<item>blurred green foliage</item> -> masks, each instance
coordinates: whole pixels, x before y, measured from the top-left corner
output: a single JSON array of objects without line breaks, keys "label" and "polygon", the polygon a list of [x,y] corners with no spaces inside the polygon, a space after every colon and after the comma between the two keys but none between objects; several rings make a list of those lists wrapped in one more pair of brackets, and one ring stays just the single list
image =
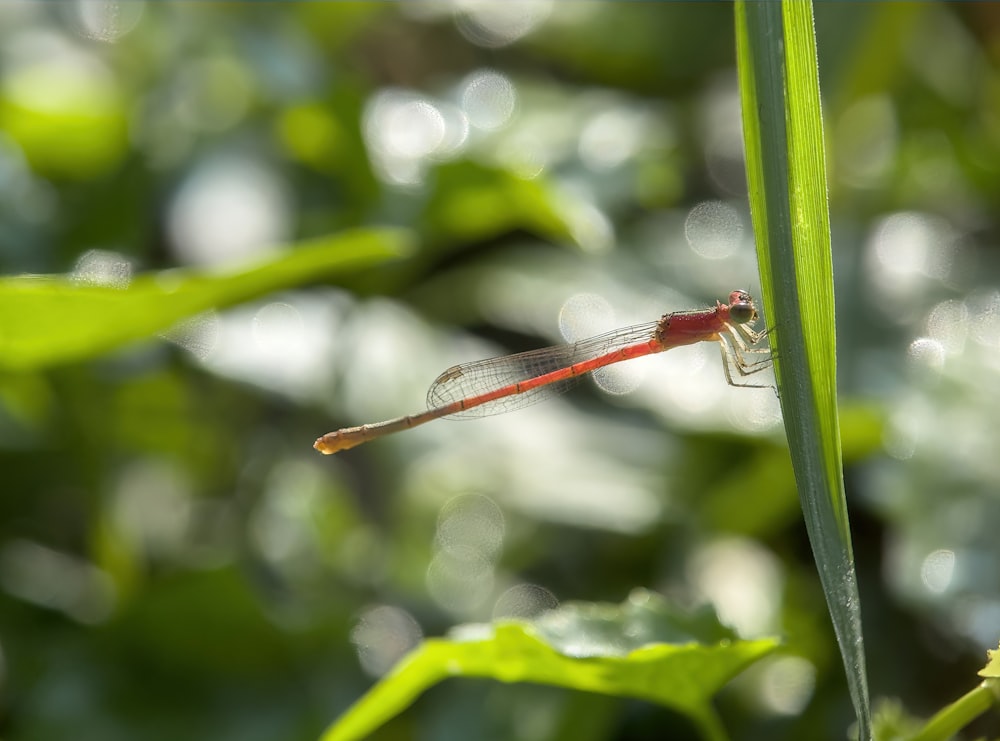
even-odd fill
[{"label": "blurred green foliage", "polygon": [[[0,3],[0,269],[0,552],[1,735],[7,738],[315,738],[422,636],[442,636],[453,624],[533,613],[560,600],[620,601],[640,585],[684,608],[710,604],[741,638],[782,635],[788,649],[745,672],[715,699],[724,726],[739,739],[842,738],[853,713],[799,517],[772,393],[726,388],[714,348],[675,351],[645,363],[646,377],[630,395],[607,394],[589,383],[549,404],[483,421],[442,422],[326,459],[310,449],[327,430],[417,411],[429,381],[452,363],[558,342],[611,305],[616,326],[655,319],[665,311],[710,305],[738,286],[758,294],[742,167],[731,6],[714,3]],[[873,695],[898,697],[912,714],[928,716],[967,690],[1000,628],[997,419],[1000,414],[1000,278],[995,200],[1000,192],[999,12],[993,4],[825,4],[815,11],[829,150],[846,473]],[[697,738],[689,720],[660,706],[540,687],[457,680],[435,687],[374,737],[570,739]],[[997,736],[995,714],[968,733]],[[412,234],[407,251],[377,235]]]}]

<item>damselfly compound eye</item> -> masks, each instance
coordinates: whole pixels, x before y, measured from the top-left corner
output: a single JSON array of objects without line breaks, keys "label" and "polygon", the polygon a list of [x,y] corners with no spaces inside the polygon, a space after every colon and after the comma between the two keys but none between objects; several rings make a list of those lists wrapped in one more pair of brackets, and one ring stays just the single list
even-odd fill
[{"label": "damselfly compound eye", "polygon": [[757,313],[753,303],[738,303],[730,306],[730,316],[735,323],[739,324],[743,324],[754,321],[757,317]]}]

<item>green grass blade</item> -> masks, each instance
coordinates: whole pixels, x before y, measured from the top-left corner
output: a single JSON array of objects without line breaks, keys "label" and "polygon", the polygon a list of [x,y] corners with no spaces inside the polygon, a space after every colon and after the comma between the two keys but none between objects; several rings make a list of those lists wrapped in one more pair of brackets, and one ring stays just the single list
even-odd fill
[{"label": "green grass blade", "polygon": [[351,741],[361,739],[409,706],[426,688],[451,676],[490,678],[505,682],[531,682],[609,695],[638,698],[668,706],[690,717],[706,739],[721,741],[727,737],[710,703],[712,695],[741,671],[779,646],[775,639],[738,640],[711,615],[685,616],[672,612],[661,599],[640,591],[620,606],[595,604],[567,605],[532,622],[506,621],[491,625],[463,626],[452,639],[427,639],[331,726],[321,741]]},{"label": "green grass blade", "polygon": [[275,256],[244,269],[206,273],[183,269],[140,275],[122,289],[89,284],[64,276],[33,276],[0,278],[0,370],[29,370],[95,356],[132,341],[154,335],[181,320],[208,309],[224,307],[265,294],[398,257],[408,252],[411,238],[408,232],[396,229],[358,229],[295,245]]},{"label": "green grass blade", "polygon": [[823,134],[811,2],[738,2],[737,7],[738,59],[750,197],[767,319],[775,329],[772,338],[787,438],[807,529],[840,648],[863,739],[871,738],[870,712],[858,593],[844,491],[836,392],[836,362],[834,300]]}]

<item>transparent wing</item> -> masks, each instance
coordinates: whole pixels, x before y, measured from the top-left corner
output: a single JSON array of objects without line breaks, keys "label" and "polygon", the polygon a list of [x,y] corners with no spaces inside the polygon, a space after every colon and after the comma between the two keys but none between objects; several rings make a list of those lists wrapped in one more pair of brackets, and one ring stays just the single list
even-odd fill
[{"label": "transparent wing", "polygon": [[[511,386],[525,380],[550,373],[579,363],[596,359],[630,345],[647,342],[657,329],[658,321],[616,330],[571,344],[561,345],[457,365],[445,370],[432,384],[427,395],[427,408],[435,408]],[[565,391],[583,376],[576,376],[520,393],[514,393],[466,411],[451,415],[447,418],[467,418],[487,416],[523,408]]]}]

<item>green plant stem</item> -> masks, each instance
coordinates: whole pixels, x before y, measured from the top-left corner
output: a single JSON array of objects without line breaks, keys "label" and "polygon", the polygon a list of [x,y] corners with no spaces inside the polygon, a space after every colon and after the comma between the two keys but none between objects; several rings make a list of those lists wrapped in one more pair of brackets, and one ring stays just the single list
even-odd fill
[{"label": "green plant stem", "polygon": [[1000,684],[993,680],[986,680],[965,695],[944,708],[931,718],[920,732],[911,737],[910,741],[946,741],[977,717],[996,705],[1000,705]]},{"label": "green plant stem", "polygon": [[697,714],[694,718],[701,734],[703,738],[709,741],[729,741],[729,737],[721,721],[716,713],[709,707],[705,712]]}]

